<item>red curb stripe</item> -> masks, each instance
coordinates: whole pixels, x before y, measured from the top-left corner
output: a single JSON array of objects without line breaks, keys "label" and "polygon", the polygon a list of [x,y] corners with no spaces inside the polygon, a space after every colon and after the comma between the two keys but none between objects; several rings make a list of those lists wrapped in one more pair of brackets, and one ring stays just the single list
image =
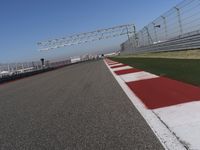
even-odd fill
[{"label": "red curb stripe", "polygon": [[122,67],[127,66],[129,65],[124,64],[120,65],[111,67],[112,69]]},{"label": "red curb stripe", "polygon": [[126,74],[139,72],[143,71],[138,69],[132,68],[134,69],[129,69],[117,71],[114,72],[118,75],[120,75]]},{"label": "red curb stripe", "polygon": [[132,82],[127,83],[127,84],[130,88],[142,101],[146,106],[147,108],[152,109],[160,108],[179,104],[189,102],[195,101],[199,101],[200,99],[200,88],[192,85],[173,80],[164,77],[161,77],[157,78]]}]

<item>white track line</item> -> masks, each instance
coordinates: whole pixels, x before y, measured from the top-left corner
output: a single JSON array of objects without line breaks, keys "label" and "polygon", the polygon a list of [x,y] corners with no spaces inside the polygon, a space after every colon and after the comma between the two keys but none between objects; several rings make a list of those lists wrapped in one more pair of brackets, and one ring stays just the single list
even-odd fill
[{"label": "white track line", "polygon": [[119,64],[108,65],[111,67],[122,65],[122,63],[117,63]]},{"label": "white track line", "polygon": [[131,69],[133,67],[127,66],[122,66],[124,67],[111,68],[113,71],[118,71],[122,70]]},{"label": "white track line", "polygon": [[126,84],[120,77],[121,76],[117,76],[106,63],[105,61],[104,61],[106,65],[119,84],[122,88],[133,104],[144,118],[152,130],[158,138],[164,147],[165,149],[170,150],[186,150],[186,149],[174,135],[161,121],[153,112],[152,110],[147,109],[141,101]]},{"label": "white track line", "polygon": [[130,82],[142,80],[151,79],[159,77],[155,75],[144,71],[140,71],[142,72],[131,73],[122,75],[119,76],[126,82]]}]

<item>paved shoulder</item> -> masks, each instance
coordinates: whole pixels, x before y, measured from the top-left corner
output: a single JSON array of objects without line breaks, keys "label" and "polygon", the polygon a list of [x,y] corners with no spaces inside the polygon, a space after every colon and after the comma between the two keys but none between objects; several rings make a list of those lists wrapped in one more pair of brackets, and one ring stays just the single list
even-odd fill
[{"label": "paved shoulder", "polygon": [[0,86],[0,149],[42,149],[55,150],[70,149],[68,150],[77,149],[128,149],[164,149],[154,134],[120,87],[102,61],[98,61],[79,64],[43,74],[35,76]]}]

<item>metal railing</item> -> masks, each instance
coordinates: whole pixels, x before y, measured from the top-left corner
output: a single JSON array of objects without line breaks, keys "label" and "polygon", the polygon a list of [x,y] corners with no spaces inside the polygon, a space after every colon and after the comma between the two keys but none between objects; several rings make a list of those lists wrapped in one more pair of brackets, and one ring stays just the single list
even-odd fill
[{"label": "metal railing", "polygon": [[33,62],[15,63],[3,64],[0,64],[0,79],[2,78],[9,77],[21,74],[29,73],[38,71],[42,70],[49,69],[57,68],[61,66],[64,66],[71,63],[72,62],[68,59],[66,60],[60,61],[56,61],[52,62],[46,61],[45,64],[41,65],[43,64],[39,61]]},{"label": "metal railing", "polygon": [[44,63],[41,61],[30,62],[18,63],[0,64],[0,83],[1,83],[8,80],[13,80],[16,78],[14,77],[19,78],[27,76],[29,76],[40,73],[40,72],[44,72],[62,67],[73,64],[77,63],[82,62],[93,60],[98,60],[96,59],[102,58],[98,55],[81,55],[83,56],[72,57],[60,60],[48,60],[44,61]]}]

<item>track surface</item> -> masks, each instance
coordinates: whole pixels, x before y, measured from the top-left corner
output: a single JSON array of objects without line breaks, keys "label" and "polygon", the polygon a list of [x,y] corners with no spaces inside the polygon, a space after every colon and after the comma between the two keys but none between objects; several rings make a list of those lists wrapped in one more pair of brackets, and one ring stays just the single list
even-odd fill
[{"label": "track surface", "polygon": [[22,150],[76,150],[87,149],[91,150],[114,149],[155,149],[162,150],[162,146],[144,120],[129,100],[102,61],[96,62],[89,62],[66,67],[58,70],[42,74],[7,84],[0,85],[0,150],[11,150],[15,149]]}]

